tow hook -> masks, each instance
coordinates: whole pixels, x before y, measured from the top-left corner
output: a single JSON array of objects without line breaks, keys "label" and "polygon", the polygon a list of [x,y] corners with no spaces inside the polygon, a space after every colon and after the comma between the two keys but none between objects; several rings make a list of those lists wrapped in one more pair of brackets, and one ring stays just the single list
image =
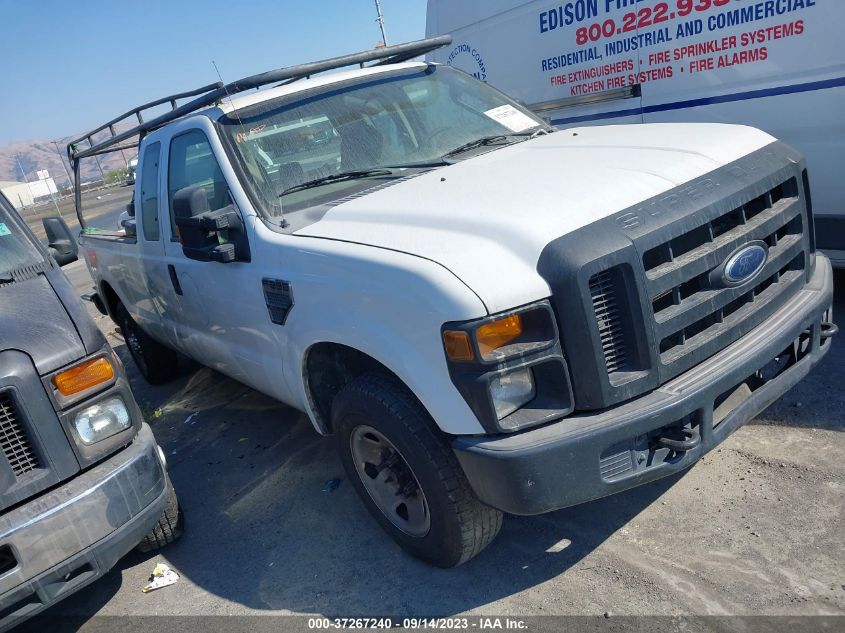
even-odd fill
[{"label": "tow hook", "polygon": [[659,446],[673,450],[677,452],[685,452],[694,449],[700,444],[701,440],[700,435],[696,429],[685,427],[675,427],[670,429],[666,428],[662,435],[652,438],[653,445]]},{"label": "tow hook", "polygon": [[831,338],[837,334],[840,328],[835,324],[831,322],[822,322],[820,330],[820,337],[822,340]]}]

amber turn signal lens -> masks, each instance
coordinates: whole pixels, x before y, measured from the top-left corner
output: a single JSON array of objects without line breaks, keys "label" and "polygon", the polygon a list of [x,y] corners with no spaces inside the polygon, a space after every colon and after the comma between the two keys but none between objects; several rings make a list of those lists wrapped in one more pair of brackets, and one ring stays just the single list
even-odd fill
[{"label": "amber turn signal lens", "polygon": [[476,338],[482,358],[488,360],[492,352],[506,345],[519,337],[523,331],[521,315],[512,315],[481,326],[476,330]]},{"label": "amber turn signal lens", "polygon": [[53,378],[53,382],[60,395],[68,396],[85,391],[97,385],[110,381],[114,376],[114,369],[107,358],[102,357],[86,361],[60,373]]},{"label": "amber turn signal lens", "polygon": [[461,331],[445,331],[443,334],[444,345],[447,357],[453,361],[460,361],[465,362],[474,360],[474,355],[469,336],[467,332]]}]

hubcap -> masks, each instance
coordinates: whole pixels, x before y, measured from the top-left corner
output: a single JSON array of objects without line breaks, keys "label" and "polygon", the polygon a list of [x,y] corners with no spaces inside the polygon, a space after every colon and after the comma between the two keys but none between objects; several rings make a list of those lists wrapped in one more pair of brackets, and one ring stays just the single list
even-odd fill
[{"label": "hubcap", "polygon": [[430,516],[427,501],[417,479],[396,447],[381,433],[370,426],[363,425],[355,428],[350,436],[350,444],[354,463],[358,474],[370,497],[382,513],[401,531],[411,536],[422,537],[430,531]]}]

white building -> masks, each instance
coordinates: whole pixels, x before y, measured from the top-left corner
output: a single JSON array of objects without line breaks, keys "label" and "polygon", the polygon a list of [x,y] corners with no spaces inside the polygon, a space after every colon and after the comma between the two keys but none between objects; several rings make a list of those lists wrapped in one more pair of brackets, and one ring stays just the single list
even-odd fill
[{"label": "white building", "polygon": [[58,193],[57,188],[53,179],[46,170],[37,172],[40,179],[31,182],[5,181],[0,181],[0,190],[10,201],[17,209],[30,206]]}]

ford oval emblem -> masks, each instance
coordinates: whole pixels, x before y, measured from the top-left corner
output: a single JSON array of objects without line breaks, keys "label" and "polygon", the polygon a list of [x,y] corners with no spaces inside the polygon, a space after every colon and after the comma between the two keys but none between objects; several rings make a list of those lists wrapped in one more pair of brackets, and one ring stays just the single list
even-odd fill
[{"label": "ford oval emblem", "polygon": [[729,287],[741,285],[751,280],[761,271],[768,259],[768,248],[765,242],[755,241],[744,245],[733,252],[726,260],[724,264],[716,269],[719,274],[721,285]]}]

